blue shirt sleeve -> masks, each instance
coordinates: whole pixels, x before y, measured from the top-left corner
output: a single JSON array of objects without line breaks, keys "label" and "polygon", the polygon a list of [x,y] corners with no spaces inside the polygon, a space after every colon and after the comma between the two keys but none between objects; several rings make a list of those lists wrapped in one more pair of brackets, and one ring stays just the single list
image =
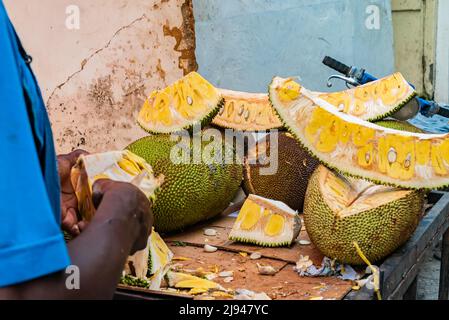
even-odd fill
[{"label": "blue shirt sleeve", "polygon": [[[25,99],[24,77],[29,77],[18,61],[22,62],[16,40],[13,36],[12,29],[1,0],[0,1],[0,181],[0,288],[27,281],[62,270],[69,265],[70,261],[67,250],[59,224],[59,209],[56,213],[54,202],[50,196],[38,149],[33,123],[30,119],[31,115]],[[53,147],[50,155],[55,156]],[[35,97],[27,97],[32,101]]]}]

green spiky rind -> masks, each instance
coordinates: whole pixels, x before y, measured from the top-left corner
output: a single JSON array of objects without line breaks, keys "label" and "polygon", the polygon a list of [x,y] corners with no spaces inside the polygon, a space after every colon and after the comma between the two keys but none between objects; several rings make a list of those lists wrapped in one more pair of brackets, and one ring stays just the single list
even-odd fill
[{"label": "green spiky rind", "polygon": [[401,109],[409,102],[416,97],[417,93],[414,91],[398,105],[392,109],[388,112],[384,114],[378,116],[374,118],[366,120],[366,121],[370,122],[374,122],[379,121],[391,116],[397,112]]},{"label": "green spiky rind", "polygon": [[380,120],[382,121],[375,122],[375,124],[383,127],[402,131],[409,132],[418,133],[423,134],[421,133],[426,133],[425,131],[417,127],[406,121],[392,120]]},{"label": "green spiky rind", "polygon": [[144,279],[142,279],[129,275],[125,275],[120,278],[120,284],[124,284],[124,285],[142,288],[148,288],[150,287],[150,283]]},{"label": "green spiky rind", "polygon": [[211,125],[217,128],[230,129],[237,131],[246,132],[268,132],[268,131],[276,129],[282,131],[283,127],[282,125],[278,127],[273,127],[256,130],[240,129],[235,128],[231,126],[221,125],[213,123]]},{"label": "green spiky rind", "polygon": [[210,124],[215,116],[216,116],[225,103],[225,98],[221,97],[217,104],[215,108],[204,117],[198,120],[193,123],[185,125],[184,127],[173,129],[172,131],[168,132],[162,132],[154,131],[146,127],[137,119],[137,124],[145,131],[150,134],[155,135],[167,135],[180,132],[181,131],[186,130],[190,132],[191,133],[194,127],[199,124],[201,125],[201,128]]},{"label": "green spiky rind", "polygon": [[230,240],[236,242],[251,244],[257,245],[258,246],[274,248],[275,247],[279,247],[292,246],[290,245],[294,242],[292,241],[288,242],[288,241],[273,243],[260,242],[260,241],[252,239],[246,238],[242,238],[230,236],[229,239]]},{"label": "green spiky rind", "polygon": [[449,183],[444,185],[420,187],[405,186],[398,184],[378,180],[378,179],[366,177],[348,172],[348,171],[343,170],[329,164],[318,156],[313,153],[302,141],[290,127],[285,121],[277,110],[272,101],[271,96],[271,83],[268,88],[269,95],[269,99],[270,103],[286,129],[291,133],[302,147],[313,157],[328,168],[333,170],[348,177],[360,179],[372,182],[372,183],[380,185],[384,185],[399,188],[416,190],[425,192],[429,192],[433,190],[442,190],[449,187]]},{"label": "green spiky rind", "polygon": [[150,253],[149,252],[148,263],[148,269],[147,276],[151,276],[153,274],[152,271],[153,264],[152,262],[151,249],[149,249]]}]

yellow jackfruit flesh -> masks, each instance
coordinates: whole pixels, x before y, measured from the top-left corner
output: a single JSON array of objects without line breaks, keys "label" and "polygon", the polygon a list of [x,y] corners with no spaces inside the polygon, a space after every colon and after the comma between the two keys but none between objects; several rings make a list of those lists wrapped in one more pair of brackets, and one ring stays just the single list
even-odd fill
[{"label": "yellow jackfruit flesh", "polygon": [[301,227],[301,223],[297,212],[290,208],[282,202],[268,199],[258,196],[250,194],[242,207],[231,231],[228,238],[233,241],[251,243],[256,244],[261,246],[274,247],[291,245],[298,235]]},{"label": "yellow jackfruit flesh", "polygon": [[202,291],[206,292],[210,290],[216,290],[227,291],[220,285],[212,281],[194,276],[189,274],[182,273],[180,272],[168,271],[165,277],[167,281],[169,287],[173,288],[184,289],[193,289]]},{"label": "yellow jackfruit flesh", "polygon": [[357,243],[366,257],[372,262],[379,261],[390,254],[409,239],[418,224],[422,213],[424,201],[424,193],[419,191],[406,190],[372,184],[363,180],[346,178],[330,170],[323,166],[319,166],[311,178],[308,186],[304,209],[304,221],[306,229],[311,240],[323,254],[342,263],[355,264],[364,264],[363,260],[358,255],[353,243]]},{"label": "yellow jackfruit flesh", "polygon": [[259,93],[248,93],[222,89],[218,89],[225,100],[224,106],[215,117],[212,122],[216,126],[243,131],[257,131],[274,129],[282,127],[282,124],[275,113],[270,104],[267,94]]}]

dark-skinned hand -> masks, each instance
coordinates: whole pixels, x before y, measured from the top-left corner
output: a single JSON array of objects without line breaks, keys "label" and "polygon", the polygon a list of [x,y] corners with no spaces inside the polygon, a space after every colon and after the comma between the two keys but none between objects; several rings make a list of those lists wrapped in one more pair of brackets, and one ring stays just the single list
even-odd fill
[{"label": "dark-skinned hand", "polygon": [[61,215],[62,229],[69,233],[70,235],[75,236],[79,235],[81,231],[85,228],[87,222],[78,220],[78,203],[74,188],[73,188],[70,177],[71,171],[80,155],[88,154],[88,152],[81,150],[76,150],[68,154],[60,155],[57,157],[58,163],[58,169],[61,187]]},{"label": "dark-skinned hand", "polygon": [[110,213],[109,210],[101,210],[108,212],[108,219],[122,220],[134,227],[136,237],[132,247],[131,254],[144,249],[147,244],[148,238],[151,232],[154,220],[152,209],[152,204],[150,201],[140,189],[130,183],[118,182],[106,179],[100,179],[95,182],[93,186],[92,198],[94,206],[97,210],[107,208],[115,208]]}]

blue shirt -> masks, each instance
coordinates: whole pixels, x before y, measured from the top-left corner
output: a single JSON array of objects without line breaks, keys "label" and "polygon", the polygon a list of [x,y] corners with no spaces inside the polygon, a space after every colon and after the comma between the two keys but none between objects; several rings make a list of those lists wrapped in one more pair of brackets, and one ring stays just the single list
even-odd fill
[{"label": "blue shirt", "polygon": [[26,60],[27,56],[6,13],[2,0],[0,0],[0,287],[17,284],[62,270],[69,265],[70,261],[64,239],[60,229],[60,192],[59,179],[50,123],[40,91],[33,74]]}]

